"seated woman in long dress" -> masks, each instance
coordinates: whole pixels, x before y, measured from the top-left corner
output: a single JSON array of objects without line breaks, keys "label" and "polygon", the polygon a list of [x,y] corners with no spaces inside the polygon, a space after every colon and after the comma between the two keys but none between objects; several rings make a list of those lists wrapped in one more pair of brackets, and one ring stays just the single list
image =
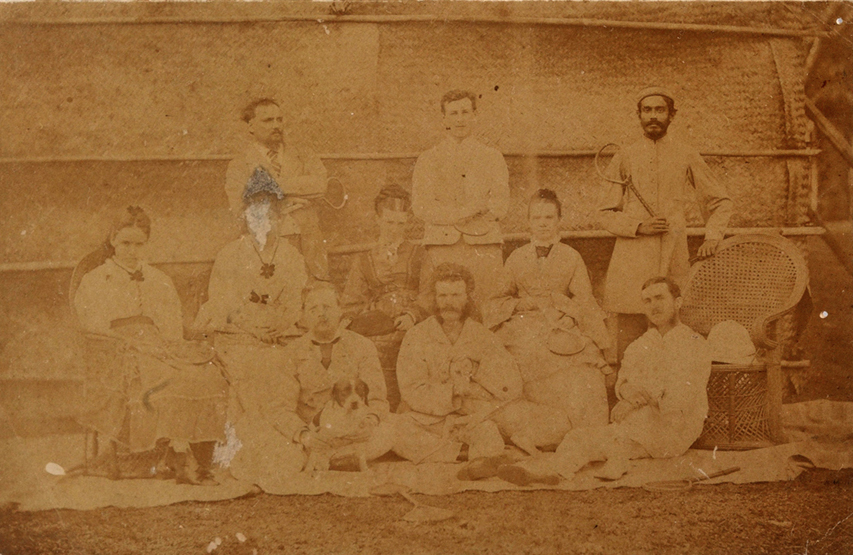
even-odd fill
[{"label": "seated woman in long dress", "polygon": [[372,339],[377,348],[385,377],[391,410],[395,410],[401,399],[396,379],[396,361],[403,337],[407,331],[430,315],[430,297],[428,290],[433,268],[431,260],[423,246],[406,241],[405,234],[410,218],[411,201],[409,193],[397,185],[383,187],[374,201],[379,236],[376,246],[354,257],[341,299],[342,308],[346,318],[354,319],[351,329]]},{"label": "seated woman in long dress", "polygon": [[562,409],[569,417],[573,427],[608,424],[608,407],[604,374],[611,372],[600,351],[608,346],[610,341],[604,322],[604,314],[593,297],[591,285],[585,264],[577,251],[560,241],[559,228],[561,205],[555,193],[548,189],[540,189],[531,198],[528,209],[531,242],[513,251],[505,263],[503,283],[499,294],[487,304],[485,324],[497,333],[518,363],[524,383],[524,397],[531,401]]},{"label": "seated woman in long dress", "polygon": [[264,377],[281,371],[287,364],[285,345],[304,333],[297,326],[301,313],[301,293],[308,280],[304,258],[279,232],[280,215],[279,204],[284,195],[274,183],[261,183],[257,188],[247,189],[243,193],[245,230],[242,236],[221,249],[215,259],[208,287],[208,301],[201,307],[194,324],[195,330],[215,334],[214,344],[218,355],[224,364],[231,382],[231,396],[228,409],[229,437],[226,446],[217,450],[216,460],[228,465],[240,446],[259,436],[253,426],[262,421],[256,401],[268,386]]},{"label": "seated woman in long dress", "polygon": [[102,264],[84,275],[75,294],[74,307],[82,329],[90,334],[90,344],[100,344],[100,358],[89,362],[86,389],[86,412],[78,419],[81,423],[97,431],[105,450],[110,478],[120,477],[115,454],[116,443],[126,444],[130,452],[150,451],[167,439],[174,456],[176,477],[179,483],[211,483],[210,466],[214,443],[224,438],[228,386],[208,346],[183,341],[182,305],[172,281],[166,274],[141,260],[141,251],[150,237],[151,221],[141,208],[131,207],[123,212],[110,233],[107,246],[110,257]]}]

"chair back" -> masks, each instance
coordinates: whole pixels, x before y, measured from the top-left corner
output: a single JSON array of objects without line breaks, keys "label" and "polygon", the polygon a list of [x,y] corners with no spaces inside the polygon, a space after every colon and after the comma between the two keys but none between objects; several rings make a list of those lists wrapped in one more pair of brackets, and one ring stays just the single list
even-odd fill
[{"label": "chair back", "polygon": [[751,234],[731,237],[721,242],[715,256],[692,265],[683,292],[682,321],[697,332],[707,335],[713,326],[725,320],[735,320],[747,328],[758,346],[772,348],[776,343],[768,337],[768,325],[796,307],[806,289],[808,282],[808,269],[805,259],[794,243],[778,235]]},{"label": "chair back", "polygon": [[68,299],[72,313],[76,319],[77,315],[74,305],[75,295],[84,276],[91,271],[103,264],[112,255],[106,244],[102,244],[99,248],[83,257],[73,270],[69,286],[69,292]]}]

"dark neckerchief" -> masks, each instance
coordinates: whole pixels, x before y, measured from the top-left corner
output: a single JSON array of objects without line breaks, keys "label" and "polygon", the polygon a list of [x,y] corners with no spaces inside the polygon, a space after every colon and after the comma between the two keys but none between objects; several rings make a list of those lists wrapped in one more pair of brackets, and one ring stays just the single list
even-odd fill
[{"label": "dark neckerchief", "polygon": [[329,342],[319,342],[312,339],[312,343],[320,348],[321,356],[321,363],[327,371],[331,363],[333,346],[340,341],[341,337],[338,336]]},{"label": "dark neckerchief", "polygon": [[549,254],[553,247],[553,244],[546,246],[535,246],[535,250],[537,258],[547,258]]}]

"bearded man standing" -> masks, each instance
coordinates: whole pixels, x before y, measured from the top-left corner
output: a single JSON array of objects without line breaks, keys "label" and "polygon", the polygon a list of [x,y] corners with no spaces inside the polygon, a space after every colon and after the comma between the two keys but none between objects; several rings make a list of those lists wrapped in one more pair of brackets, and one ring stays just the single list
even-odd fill
[{"label": "bearded man standing", "polygon": [[617,237],[605,281],[604,310],[616,314],[616,332],[617,355],[620,360],[627,346],[648,328],[638,292],[646,281],[655,276],[665,276],[682,286],[689,270],[687,235],[687,213],[695,197],[706,221],[705,240],[697,254],[703,258],[714,254],[732,214],[732,203],[725,186],[716,179],[698,151],[666,133],[676,113],[674,96],[662,87],[651,87],[640,92],[637,98],[637,110],[644,137],[616,154],[607,169],[604,196],[599,208],[600,224]]}]

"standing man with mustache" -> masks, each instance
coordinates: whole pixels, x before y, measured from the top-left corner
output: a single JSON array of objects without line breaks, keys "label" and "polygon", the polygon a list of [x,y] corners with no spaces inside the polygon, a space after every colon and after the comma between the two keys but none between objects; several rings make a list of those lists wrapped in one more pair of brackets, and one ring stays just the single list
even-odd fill
[{"label": "standing man with mustache", "polygon": [[247,189],[266,188],[273,182],[286,195],[281,209],[280,235],[288,238],[303,254],[308,272],[315,279],[328,280],[328,262],[322,234],[320,229],[316,203],[326,192],[327,182],[327,171],[319,158],[310,150],[285,141],[283,127],[283,112],[274,99],[265,98],[254,101],[243,109],[241,118],[246,124],[253,141],[240,156],[233,159],[227,167],[225,188],[232,214],[243,219],[243,196]]},{"label": "standing man with mustache", "polygon": [[498,286],[503,263],[499,221],[506,215],[509,205],[508,169],[502,154],[497,150],[485,145],[472,136],[477,114],[477,96],[469,91],[451,90],[440,99],[446,136],[443,141],[420,155],[416,163],[412,180],[412,206],[414,214],[425,222],[423,243],[436,265],[446,262],[461,264],[471,271],[477,286],[472,298],[480,305],[489,299]]},{"label": "standing man with mustache", "polygon": [[[698,250],[698,257],[708,257],[714,254],[728,224],[733,207],[725,186],[716,179],[696,149],[667,134],[668,128],[676,113],[674,95],[660,87],[650,87],[640,92],[637,98],[637,110],[644,137],[616,154],[607,168],[603,199],[599,208],[600,224],[617,237],[605,281],[604,310],[615,314],[617,358],[621,359],[627,345],[646,331],[647,325],[639,295],[642,285],[653,276],[666,276],[682,286],[689,269],[687,238],[687,211],[697,199],[706,225],[705,241]],[[629,183],[638,191],[643,200],[629,187]]]}]

